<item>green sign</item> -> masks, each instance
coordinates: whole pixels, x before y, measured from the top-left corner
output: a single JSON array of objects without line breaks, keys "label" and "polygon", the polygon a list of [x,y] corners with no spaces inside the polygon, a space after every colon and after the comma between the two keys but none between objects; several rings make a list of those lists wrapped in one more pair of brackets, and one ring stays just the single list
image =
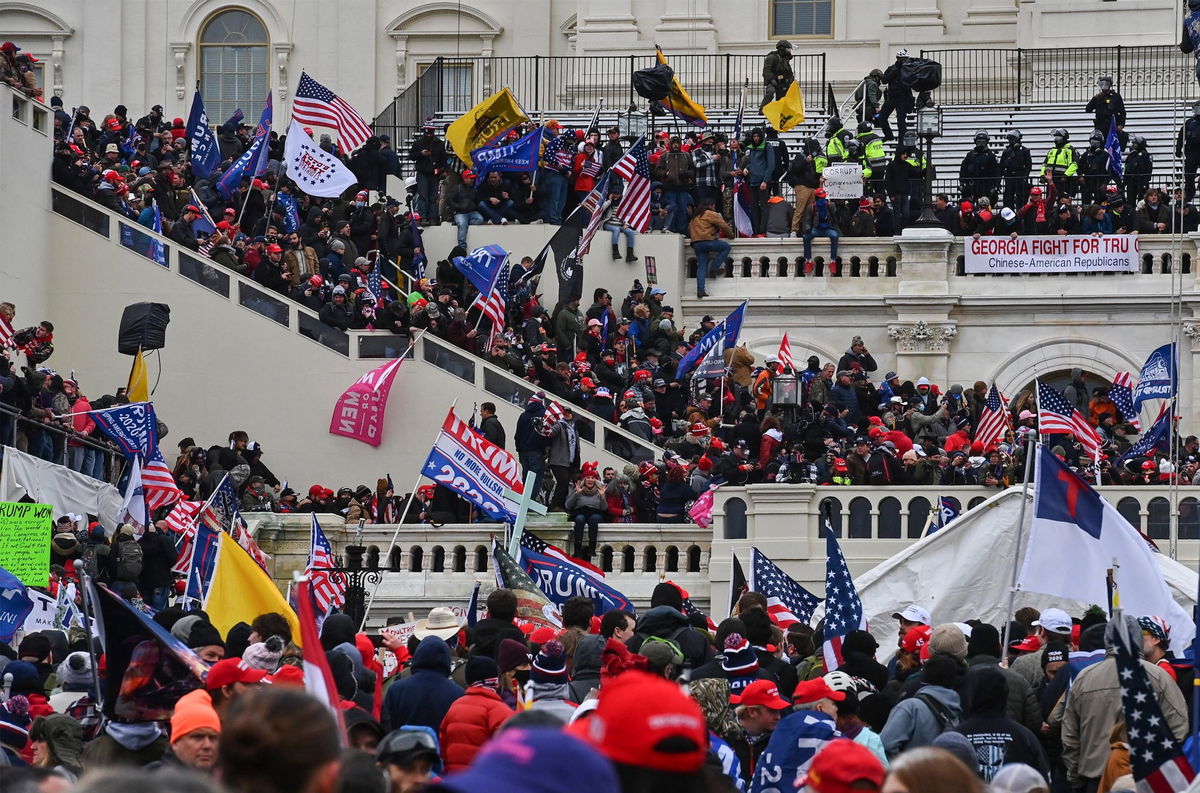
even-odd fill
[{"label": "green sign", "polygon": [[47,587],[49,583],[51,529],[53,510],[51,505],[30,503],[0,502],[0,566],[14,575],[26,586]]}]

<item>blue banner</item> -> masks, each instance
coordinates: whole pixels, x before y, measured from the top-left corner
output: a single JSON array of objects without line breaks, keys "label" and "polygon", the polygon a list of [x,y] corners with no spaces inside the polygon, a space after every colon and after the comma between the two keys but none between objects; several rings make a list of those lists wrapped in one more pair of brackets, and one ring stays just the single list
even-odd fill
[{"label": "blue banner", "polygon": [[[147,256],[161,266],[168,266],[165,249],[162,243],[156,238],[150,238]],[[156,201],[153,206],[153,215],[152,228],[155,233],[161,235],[162,233],[162,217],[160,209]]]},{"label": "blue banner", "polygon": [[219,146],[205,111],[201,95],[198,90],[194,96],[186,131],[186,135],[190,145],[190,162],[193,172],[197,177],[207,179],[219,165],[221,161]]},{"label": "blue banner", "polygon": [[193,544],[193,553],[189,566],[186,590],[186,597],[201,603],[203,602],[210,586],[215,568],[218,546],[219,534],[211,528],[199,522],[196,526],[196,533]]},{"label": "blue banner", "polygon": [[244,117],[244,114],[241,108],[237,108],[231,116],[222,126],[227,128],[234,129],[240,124]]},{"label": "blue banner", "polygon": [[1141,456],[1152,456],[1156,450],[1167,454],[1170,449],[1170,431],[1175,410],[1169,408],[1163,412],[1146,433],[1141,436],[1133,446],[1115,462],[1119,465],[1129,459]]},{"label": "blue banner", "polygon": [[934,514],[934,518],[927,533],[931,534],[944,527],[959,516],[960,512],[960,508],[953,499],[946,497],[940,497],[938,511]]},{"label": "blue banner", "polygon": [[593,601],[597,616],[612,610],[634,611],[628,598],[595,576],[586,575],[579,567],[550,556],[521,547],[520,564],[547,597],[560,608],[572,597],[587,597]]},{"label": "blue banner", "polygon": [[1138,383],[1133,392],[1135,410],[1140,412],[1142,402],[1152,399],[1171,399],[1176,395],[1178,380],[1178,357],[1175,343],[1171,342],[1158,348],[1152,352],[1141,369]]},{"label": "blue banner", "polygon": [[268,160],[269,132],[272,122],[272,93],[269,92],[266,104],[262,112],[253,143],[248,150],[237,159],[216,183],[216,189],[226,200],[230,200],[244,179],[257,177],[265,171]]},{"label": "blue banner", "polygon": [[676,379],[681,378],[718,343],[723,344],[725,350],[736,346],[748,303],[744,302],[727,316],[727,318],[706,333],[679,363],[676,374]]},{"label": "blue banner", "polygon": [[456,257],[451,261],[454,265],[471,283],[485,297],[490,294],[498,273],[509,255],[507,251],[498,245],[493,244],[477,248],[465,257]]},{"label": "blue banner", "polygon": [[0,641],[7,642],[11,641],[16,631],[22,627],[33,606],[32,600],[28,597],[26,586],[14,575],[0,566]]},{"label": "blue banner", "polygon": [[276,200],[283,210],[283,214],[284,224],[283,229],[285,233],[292,233],[299,230],[301,223],[297,201],[293,196],[285,193],[277,193]]},{"label": "blue banner", "polygon": [[99,427],[119,446],[126,457],[131,457],[136,454],[142,455],[143,459],[149,459],[158,451],[157,422],[152,404],[148,402],[139,402],[103,410],[91,411],[89,414]]},{"label": "blue banner", "polygon": [[1119,179],[1123,178],[1123,154],[1120,139],[1118,135],[1115,117],[1110,121],[1110,129],[1107,134],[1105,144],[1105,149],[1109,157],[1109,170]]},{"label": "blue banner", "polygon": [[536,170],[541,148],[544,128],[539,127],[512,143],[503,146],[478,148],[472,151],[471,155],[477,180],[482,180],[490,171],[509,172],[528,172]]},{"label": "blue banner", "polygon": [[468,457],[461,461],[436,446],[430,451],[422,470],[422,474],[454,492],[480,509],[490,518],[507,522],[516,521],[516,515],[505,507],[506,500],[496,494],[487,480],[486,466],[480,465],[474,458]]}]

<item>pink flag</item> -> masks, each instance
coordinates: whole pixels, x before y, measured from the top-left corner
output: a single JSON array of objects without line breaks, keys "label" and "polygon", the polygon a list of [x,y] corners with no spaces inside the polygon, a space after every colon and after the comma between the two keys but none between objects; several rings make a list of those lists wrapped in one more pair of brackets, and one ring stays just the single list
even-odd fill
[{"label": "pink flag", "polygon": [[701,527],[706,529],[710,527],[712,522],[712,516],[714,505],[714,493],[717,488],[713,487],[708,490],[697,498],[689,510],[689,515],[696,524]]},{"label": "pink flag", "polygon": [[379,446],[382,441],[386,403],[393,380],[403,359],[395,359],[365,374],[342,394],[335,406],[328,432],[352,438],[373,446]]}]

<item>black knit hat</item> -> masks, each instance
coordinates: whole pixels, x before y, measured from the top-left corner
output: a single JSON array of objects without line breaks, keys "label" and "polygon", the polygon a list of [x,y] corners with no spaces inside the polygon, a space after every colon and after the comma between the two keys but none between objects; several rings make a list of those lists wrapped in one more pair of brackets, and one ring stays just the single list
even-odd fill
[{"label": "black knit hat", "polygon": [[225,644],[218,630],[209,623],[201,620],[196,622],[192,627],[189,633],[187,645],[190,648],[195,648],[216,645],[224,648]]},{"label": "black knit hat", "polygon": [[489,680],[499,680],[499,668],[494,660],[485,656],[472,656],[467,659],[464,670],[465,682],[469,685]]}]

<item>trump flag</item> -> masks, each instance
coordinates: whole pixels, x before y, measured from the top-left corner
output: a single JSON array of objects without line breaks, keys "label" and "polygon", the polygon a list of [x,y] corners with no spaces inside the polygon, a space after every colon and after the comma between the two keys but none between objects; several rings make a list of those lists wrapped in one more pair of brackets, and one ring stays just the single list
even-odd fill
[{"label": "trump flag", "polygon": [[1112,569],[1123,608],[1136,616],[1160,616],[1171,625],[1171,648],[1179,653],[1190,644],[1196,628],[1190,616],[1175,602],[1144,538],[1105,500],[1044,446],[1039,449],[1029,543],[1018,581],[1018,589],[1063,597],[1085,605],[1108,603],[1107,574]]},{"label": "trump flag", "polygon": [[382,441],[385,413],[389,392],[403,357],[388,362],[365,374],[344,392],[335,405],[329,432],[358,440],[371,446],[379,446]]},{"label": "trump flag", "polygon": [[511,497],[504,494],[506,490],[519,494],[524,491],[520,465],[515,457],[504,449],[490,442],[458,417],[451,408],[422,469],[422,474],[456,493],[480,509],[493,519],[515,522],[519,504]]}]

